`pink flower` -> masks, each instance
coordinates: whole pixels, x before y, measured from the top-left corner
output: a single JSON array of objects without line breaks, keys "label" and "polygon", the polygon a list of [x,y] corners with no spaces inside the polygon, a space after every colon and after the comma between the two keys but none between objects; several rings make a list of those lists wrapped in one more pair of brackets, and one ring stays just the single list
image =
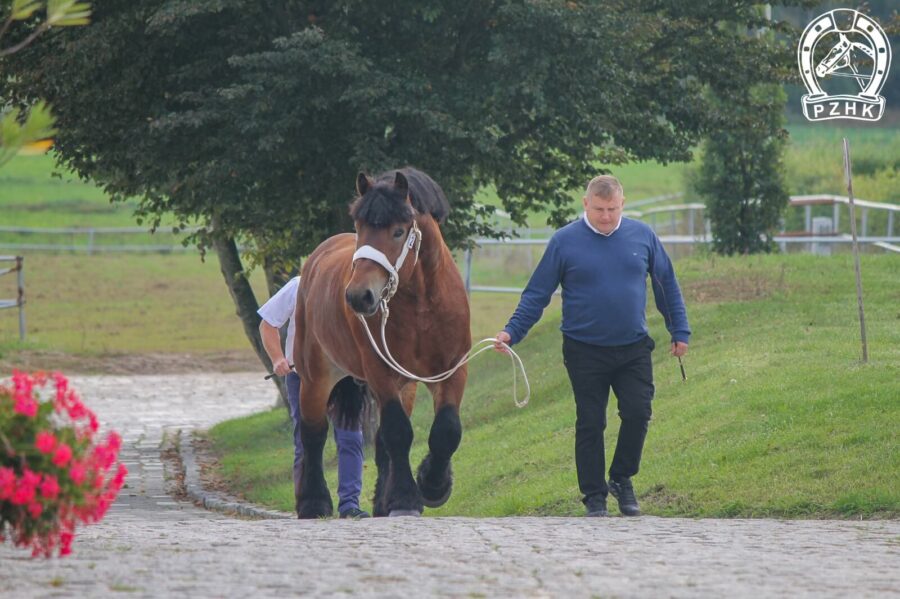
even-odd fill
[{"label": "pink flower", "polygon": [[15,400],[14,411],[27,417],[32,418],[36,416],[38,408],[38,402],[29,396],[23,395],[16,395]]},{"label": "pink flower", "polygon": [[127,467],[123,464],[120,463],[111,485],[114,490],[117,491],[121,489],[124,483],[124,481],[128,473]]},{"label": "pink flower", "polygon": [[39,484],[41,480],[41,475],[25,467],[22,476],[20,480],[21,484],[25,485],[34,489],[36,489]]},{"label": "pink flower", "polygon": [[79,485],[83,483],[86,477],[86,466],[82,462],[78,461],[73,461],[71,466],[69,469],[69,477],[75,484]]},{"label": "pink flower", "polygon": [[52,463],[59,467],[64,467],[68,463],[72,456],[72,450],[67,444],[61,443],[56,450],[52,458]]},{"label": "pink flower", "polygon": [[71,554],[76,525],[89,524],[101,520],[124,485],[128,471],[117,459],[123,445],[121,435],[111,431],[102,442],[94,439],[100,427],[97,417],[84,403],[65,377],[58,372],[51,375],[15,371],[10,379],[0,384],[0,420],[3,413],[13,428],[15,452],[0,450],[0,506],[4,506],[3,535],[16,546],[30,549],[33,555],[49,557],[57,553],[61,556]]},{"label": "pink flower", "polygon": [[32,518],[32,519],[36,519],[40,516],[43,511],[43,507],[40,503],[36,502],[31,502],[28,506],[28,511]]},{"label": "pink flower", "polygon": [[43,479],[39,487],[41,496],[47,499],[54,499],[58,496],[60,489],[58,482],[55,476],[51,475],[44,475]]},{"label": "pink flower", "polygon": [[37,433],[35,444],[36,448],[43,454],[49,454],[55,449],[57,442],[55,435],[51,432],[45,431]]},{"label": "pink flower", "polygon": [[54,380],[56,388],[56,403],[61,405],[68,389],[68,381],[65,376],[58,372],[54,372],[52,376]]},{"label": "pink flower", "polygon": [[117,455],[121,447],[122,440],[120,435],[114,431],[109,433],[108,438],[107,444],[110,449],[114,451]]},{"label": "pink flower", "polygon": [[60,534],[60,556],[65,556],[71,554],[71,546],[74,536],[71,532],[64,532]]},{"label": "pink flower", "polygon": [[7,467],[0,467],[0,500],[10,499],[15,491],[16,485],[16,476],[13,470]]},{"label": "pink flower", "polygon": [[35,494],[35,487],[24,484],[22,480],[20,480],[10,500],[13,505],[25,505],[33,501]]}]

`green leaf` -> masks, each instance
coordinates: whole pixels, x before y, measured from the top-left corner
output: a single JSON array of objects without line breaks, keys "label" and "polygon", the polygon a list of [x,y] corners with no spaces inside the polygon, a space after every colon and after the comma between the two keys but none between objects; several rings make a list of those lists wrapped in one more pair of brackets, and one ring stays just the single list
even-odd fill
[{"label": "green leaf", "polygon": [[23,20],[28,18],[37,10],[41,7],[41,3],[36,0],[13,0],[12,9],[10,18],[13,20]]},{"label": "green leaf", "polygon": [[21,110],[17,109],[12,109],[0,118],[0,165],[4,164],[14,156],[24,150],[30,153],[36,153],[46,151],[50,145],[46,141],[57,132],[54,126],[55,119],[47,103],[39,100],[30,110],[21,125],[20,123]]},{"label": "green leaf", "polygon": [[47,24],[54,26],[72,26],[88,24],[91,13],[91,6],[89,3],[79,2],[76,0],[48,0],[47,5]]}]

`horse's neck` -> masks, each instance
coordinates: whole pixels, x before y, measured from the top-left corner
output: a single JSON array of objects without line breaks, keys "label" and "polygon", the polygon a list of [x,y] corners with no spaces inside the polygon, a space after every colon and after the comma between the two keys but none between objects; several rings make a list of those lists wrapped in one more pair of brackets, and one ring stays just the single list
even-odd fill
[{"label": "horse's neck", "polygon": [[422,235],[422,246],[420,252],[420,259],[422,262],[422,269],[427,278],[431,276],[442,268],[446,266],[448,261],[452,262],[452,258],[445,244],[438,225],[432,217],[424,217],[419,225]]},{"label": "horse's neck", "polygon": [[440,271],[449,266],[455,267],[452,257],[444,242],[437,223],[431,217],[426,217],[419,223],[419,227],[422,232],[422,239],[418,259],[418,264],[412,277],[408,280],[405,286],[402,282],[400,290],[405,291],[410,297],[422,297],[434,283],[434,279],[439,276]]}]

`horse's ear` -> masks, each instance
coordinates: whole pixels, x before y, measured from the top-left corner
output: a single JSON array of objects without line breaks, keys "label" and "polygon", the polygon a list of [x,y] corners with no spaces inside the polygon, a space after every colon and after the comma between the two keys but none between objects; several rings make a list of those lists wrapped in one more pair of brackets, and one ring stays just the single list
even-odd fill
[{"label": "horse's ear", "polygon": [[373,184],[373,182],[364,172],[360,172],[357,177],[356,184],[356,189],[359,196],[363,196]]},{"label": "horse's ear", "polygon": [[407,178],[399,171],[397,171],[395,177],[394,186],[397,191],[399,191],[405,195],[408,195],[409,186]]}]

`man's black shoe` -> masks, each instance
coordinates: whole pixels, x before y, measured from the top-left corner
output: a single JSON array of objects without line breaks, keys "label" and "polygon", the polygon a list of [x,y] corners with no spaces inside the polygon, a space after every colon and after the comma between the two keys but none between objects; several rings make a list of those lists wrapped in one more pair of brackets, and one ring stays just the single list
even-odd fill
[{"label": "man's black shoe", "polygon": [[637,516],[641,515],[638,503],[630,479],[626,479],[616,480],[610,479],[608,485],[610,493],[617,499],[620,512],[626,516]]},{"label": "man's black shoe", "polygon": [[608,516],[606,498],[601,495],[596,495],[588,498],[584,501],[587,517],[603,517]]},{"label": "man's black shoe", "polygon": [[370,514],[358,508],[353,507],[341,512],[339,517],[342,519],[358,519],[369,518]]}]

